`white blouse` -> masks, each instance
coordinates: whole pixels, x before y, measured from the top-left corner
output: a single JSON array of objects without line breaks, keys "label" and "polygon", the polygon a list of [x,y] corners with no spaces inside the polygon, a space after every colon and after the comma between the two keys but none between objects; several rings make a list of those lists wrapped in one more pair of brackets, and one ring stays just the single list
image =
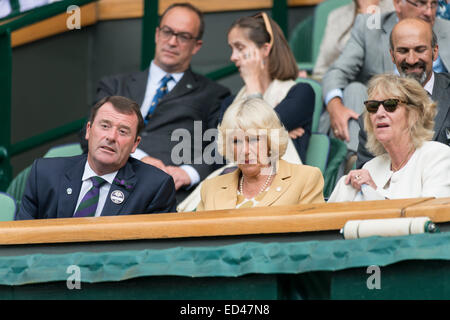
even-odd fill
[{"label": "white blouse", "polygon": [[[384,154],[376,157],[365,164],[362,168],[368,170],[377,187],[376,192],[371,187],[367,188],[363,188],[363,192],[358,192],[349,184],[345,185],[345,176],[340,179],[332,193],[328,202],[367,200],[373,200],[385,198],[392,199],[427,197],[450,197],[450,147],[444,144],[433,141],[425,141],[422,146],[415,151],[405,166],[398,171],[394,172],[391,169],[391,161],[388,154]],[[364,192],[365,189],[370,189],[369,192]]]}]

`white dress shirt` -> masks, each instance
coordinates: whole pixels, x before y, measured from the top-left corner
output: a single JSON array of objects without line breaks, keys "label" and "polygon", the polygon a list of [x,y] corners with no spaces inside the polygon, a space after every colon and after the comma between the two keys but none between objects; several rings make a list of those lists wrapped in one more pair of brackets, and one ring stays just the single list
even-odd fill
[{"label": "white dress shirt", "polygon": [[[100,187],[99,194],[99,199],[97,208],[95,214],[96,217],[100,216],[103,208],[107,199],[106,199],[109,192],[111,186],[118,171],[113,172],[99,177],[103,178],[106,182]],[[82,178],[83,183],[82,184],[75,211],[73,212],[75,213],[81,201],[87,192],[91,189],[92,185],[91,177],[98,176],[92,169],[87,160],[86,162],[84,172]]]}]

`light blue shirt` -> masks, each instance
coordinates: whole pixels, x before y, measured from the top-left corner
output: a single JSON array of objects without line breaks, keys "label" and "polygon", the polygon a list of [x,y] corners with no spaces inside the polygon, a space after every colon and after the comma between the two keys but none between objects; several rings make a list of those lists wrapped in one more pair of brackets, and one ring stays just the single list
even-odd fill
[{"label": "light blue shirt", "polygon": [[[150,66],[146,89],[146,90],[143,102],[141,106],[141,112],[144,118],[146,116],[149,109],[154,96],[161,83],[162,79],[167,73],[158,66],[152,61]],[[188,187],[189,188],[196,184],[200,181],[200,176],[196,169],[189,165],[181,165],[180,168],[184,170],[188,175],[190,177],[191,183]],[[181,79],[185,73],[171,73],[174,80],[167,83],[168,91],[169,93]],[[139,160],[149,155],[145,152],[138,148],[131,156]]]}]

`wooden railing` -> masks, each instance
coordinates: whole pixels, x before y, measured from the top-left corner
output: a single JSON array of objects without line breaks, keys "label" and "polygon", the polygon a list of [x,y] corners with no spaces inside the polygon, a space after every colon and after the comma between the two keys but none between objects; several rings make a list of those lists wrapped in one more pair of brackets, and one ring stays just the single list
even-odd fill
[{"label": "wooden railing", "polygon": [[147,239],[159,239],[193,237],[293,233],[332,230],[339,230],[350,220],[428,216],[434,223],[450,222],[450,198],[418,198],[416,199],[388,200],[364,202],[330,203],[229,210],[159,214],[117,216],[103,217],[37,220],[4,222],[0,223],[0,244],[27,244],[125,240]]},{"label": "wooden railing", "polygon": [[[12,48],[25,44],[58,34],[70,31],[67,27],[67,19],[69,15],[66,12],[25,27],[11,33],[11,44]],[[97,16],[97,3],[91,3],[80,7],[80,27],[85,27],[94,24],[98,21]]]},{"label": "wooden railing", "polygon": [[[86,5],[81,8],[81,27],[83,27],[97,23],[99,21],[122,19],[142,18],[144,13],[144,0],[99,0],[98,2]],[[66,25],[68,14],[64,13],[13,32],[12,31],[11,40],[12,47],[15,47],[57,34],[69,31]],[[217,12],[247,10],[264,9],[268,9],[272,8],[272,0],[249,0],[245,1],[239,0],[217,1],[191,0],[189,2],[195,5],[203,12]],[[316,5],[324,0],[288,0],[289,7]],[[176,0],[160,0],[158,9],[159,15],[171,4]]]},{"label": "wooden railing", "polygon": [[[213,0],[190,0],[189,2],[196,6],[203,12],[213,12],[236,11],[244,10],[267,9],[272,8],[274,0],[229,0],[225,1]],[[99,20],[114,19],[135,18],[142,17],[143,13],[143,0],[99,0]],[[316,5],[324,0],[288,0],[288,6],[292,7],[301,6],[307,6]],[[159,0],[159,15],[171,4],[178,1],[172,0]]]}]

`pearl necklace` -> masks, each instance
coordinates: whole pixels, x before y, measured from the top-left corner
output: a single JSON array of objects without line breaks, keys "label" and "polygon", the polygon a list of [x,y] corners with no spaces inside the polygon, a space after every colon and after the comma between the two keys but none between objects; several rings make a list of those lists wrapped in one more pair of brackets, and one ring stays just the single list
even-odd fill
[{"label": "pearl necklace", "polygon": [[415,150],[415,149],[413,146],[411,149],[404,160],[401,162],[399,166],[395,167],[391,160],[391,167],[393,172],[395,172],[401,169],[404,164],[408,161],[410,157],[413,153]]},{"label": "pearl necklace", "polygon": [[[254,198],[256,197],[264,191],[265,191],[268,186],[270,181],[272,177],[273,172],[273,168],[271,168],[271,171],[268,176],[265,182],[258,193],[252,198]],[[244,195],[243,190],[243,184],[244,176],[243,174],[239,182],[239,190],[240,194]]]}]

